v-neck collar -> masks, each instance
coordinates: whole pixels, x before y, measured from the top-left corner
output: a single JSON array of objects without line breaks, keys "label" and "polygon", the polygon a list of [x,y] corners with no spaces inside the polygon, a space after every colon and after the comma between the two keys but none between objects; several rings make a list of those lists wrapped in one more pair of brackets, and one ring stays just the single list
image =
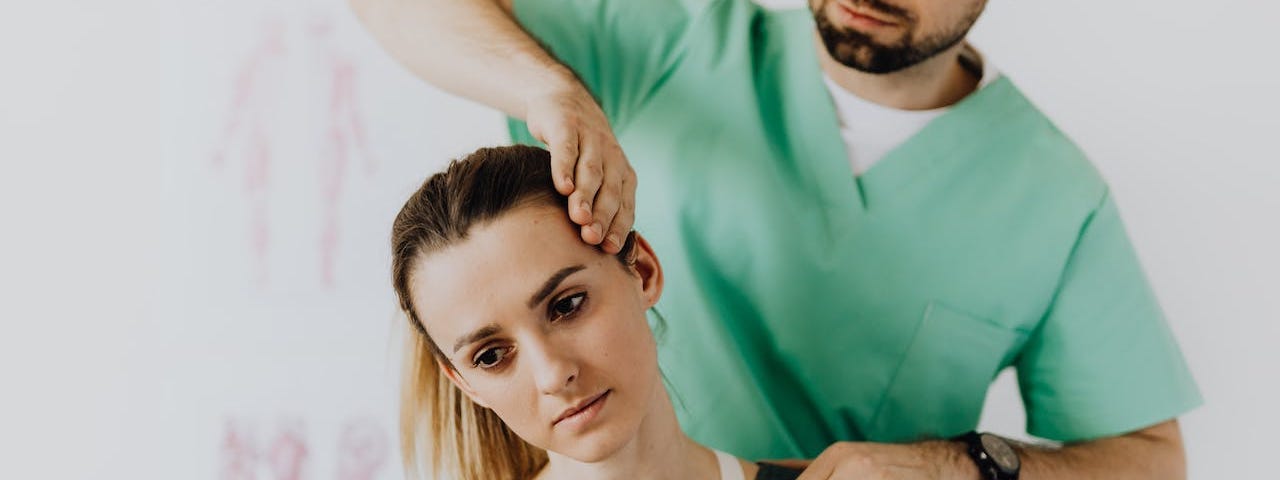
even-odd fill
[{"label": "v-neck collar", "polygon": [[[805,136],[815,144],[803,146],[808,158],[803,160],[819,171],[818,180],[828,205],[841,210],[840,205],[850,206],[849,214],[866,213],[880,202],[892,196],[904,185],[924,170],[964,158],[967,152],[981,144],[980,138],[992,138],[992,125],[1019,109],[1025,108],[1029,105],[1008,79],[1002,75],[955,104],[881,159],[861,176],[855,176],[847,160],[847,152],[839,130],[839,119],[832,99],[827,91],[813,38],[809,35],[795,35],[800,28],[787,31],[789,48],[787,54],[798,60],[794,65],[800,72],[793,72],[797,82],[795,96],[815,118],[806,124],[814,131]],[[796,16],[807,23],[807,28],[812,28],[812,18]]]}]

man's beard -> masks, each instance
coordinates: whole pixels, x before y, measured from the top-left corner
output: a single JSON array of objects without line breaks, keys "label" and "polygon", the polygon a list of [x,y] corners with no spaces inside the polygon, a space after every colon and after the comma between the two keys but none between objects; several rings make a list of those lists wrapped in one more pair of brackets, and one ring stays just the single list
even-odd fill
[{"label": "man's beard", "polygon": [[981,4],[960,23],[947,30],[919,39],[915,38],[917,32],[911,29],[915,22],[910,13],[898,7],[886,4],[878,0],[854,0],[854,5],[861,4],[877,11],[892,15],[909,30],[902,40],[892,45],[883,45],[861,32],[836,26],[826,16],[826,4],[833,0],[829,0],[813,9],[817,29],[827,51],[834,60],[846,66],[865,73],[878,74],[892,73],[918,64],[952,47],[963,40],[982,11]]}]

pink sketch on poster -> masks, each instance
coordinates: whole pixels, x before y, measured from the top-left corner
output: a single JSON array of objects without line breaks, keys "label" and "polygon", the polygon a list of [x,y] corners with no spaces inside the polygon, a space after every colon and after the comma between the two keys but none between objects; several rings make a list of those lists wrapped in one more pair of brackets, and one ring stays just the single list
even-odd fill
[{"label": "pink sketch on poster", "polygon": [[279,64],[286,53],[284,41],[285,26],[281,20],[273,19],[264,24],[259,41],[245,60],[238,68],[230,108],[230,114],[212,159],[214,167],[224,167],[231,152],[238,147],[245,151],[244,190],[251,206],[250,221],[250,246],[254,256],[255,270],[259,285],[267,281],[266,259],[270,242],[269,233],[268,198],[273,151],[271,134],[266,116],[266,77],[273,66]]},{"label": "pink sketch on poster", "polygon": [[[221,460],[220,480],[256,480],[265,472],[264,478],[270,480],[301,480],[307,476],[312,455],[302,419],[295,417],[286,417],[278,421],[265,449],[261,449],[254,423],[241,418],[229,418],[224,421],[224,430],[220,444]],[[376,420],[366,417],[353,417],[344,422],[339,432],[335,451],[336,463],[334,478],[338,480],[375,480],[390,458],[390,445],[387,432]]]},{"label": "pink sketch on poster", "polygon": [[225,423],[223,438],[221,444],[222,460],[220,480],[256,480],[255,468],[258,461],[257,447],[254,441],[254,433],[244,421],[228,419]]},{"label": "pink sketch on poster", "polygon": [[335,265],[341,229],[339,214],[344,184],[346,179],[350,153],[354,152],[363,158],[366,174],[371,173],[376,167],[375,160],[369,150],[364,122],[359,109],[356,64],[350,56],[342,52],[335,43],[332,22],[326,17],[313,17],[308,30],[312,43],[320,49],[321,69],[324,77],[329,79],[328,109],[322,140],[324,147],[321,153],[320,175],[323,216],[322,221],[323,225],[319,237],[321,272],[321,280],[325,286],[333,286],[335,278]]},{"label": "pink sketch on poster", "polygon": [[[352,153],[362,158],[367,175],[376,170],[376,163],[370,151],[364,120],[359,107],[358,68],[352,56],[343,52],[335,38],[332,21],[326,16],[312,16],[307,26],[307,48],[318,54],[318,64],[299,81],[308,82],[318,79],[327,82],[327,88],[320,93],[326,97],[307,104],[325,105],[325,111],[316,136],[320,193],[321,225],[318,235],[320,282],[327,287],[334,286],[336,275],[335,268],[341,232],[340,211]],[[278,18],[265,23],[260,41],[239,67],[231,103],[231,112],[212,161],[216,167],[222,167],[232,150],[244,151],[245,171],[244,188],[251,205],[249,232],[258,284],[266,284],[271,237],[267,200],[270,189],[275,137],[266,115],[274,100],[268,93],[267,79],[272,66],[282,64],[287,52],[284,42],[286,25]],[[309,121],[298,119],[297,125],[308,125]]]},{"label": "pink sketch on poster", "polygon": [[290,419],[281,425],[268,452],[268,462],[275,480],[301,480],[304,464],[308,456],[308,449],[300,420]]},{"label": "pink sketch on poster", "polygon": [[348,421],[343,428],[338,441],[338,471],[337,480],[373,480],[386,462],[390,451],[386,433],[378,423],[370,419],[359,419]]}]

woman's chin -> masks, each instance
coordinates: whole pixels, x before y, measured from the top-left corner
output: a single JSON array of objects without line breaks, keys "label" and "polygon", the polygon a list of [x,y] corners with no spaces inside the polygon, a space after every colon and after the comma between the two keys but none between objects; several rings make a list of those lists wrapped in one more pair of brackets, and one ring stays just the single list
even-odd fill
[{"label": "woman's chin", "polygon": [[630,438],[622,438],[621,432],[607,432],[601,431],[594,434],[580,437],[573,440],[571,445],[566,445],[562,454],[579,462],[586,463],[596,463],[608,459],[621,449]]},{"label": "woman's chin", "polygon": [[561,439],[552,451],[581,463],[596,463],[608,459],[635,439],[638,428],[627,428],[623,425],[615,425],[603,424],[588,432]]}]

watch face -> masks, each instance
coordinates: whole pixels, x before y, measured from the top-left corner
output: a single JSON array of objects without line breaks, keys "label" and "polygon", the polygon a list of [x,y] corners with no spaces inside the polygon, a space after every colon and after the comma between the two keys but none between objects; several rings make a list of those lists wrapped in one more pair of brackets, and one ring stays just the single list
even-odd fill
[{"label": "watch face", "polygon": [[1020,462],[1016,453],[1009,444],[998,436],[983,433],[980,437],[984,449],[1000,469],[1005,473],[1011,474],[1019,470]]}]

